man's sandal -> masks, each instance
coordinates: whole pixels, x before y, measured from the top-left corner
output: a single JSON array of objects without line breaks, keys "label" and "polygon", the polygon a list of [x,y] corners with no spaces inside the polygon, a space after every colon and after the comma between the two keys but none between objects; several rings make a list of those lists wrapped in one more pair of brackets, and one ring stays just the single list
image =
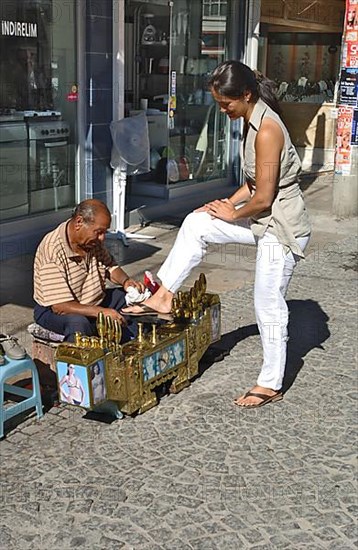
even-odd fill
[{"label": "man's sandal", "polygon": [[261,399],[262,401],[258,403],[248,404],[240,403],[239,404],[237,400],[234,401],[235,405],[236,405],[243,408],[255,408],[263,406],[271,402],[275,402],[279,401],[283,399],[283,394],[280,392],[273,394],[275,395],[271,395],[249,391],[244,395],[244,399],[248,397],[256,397]]}]

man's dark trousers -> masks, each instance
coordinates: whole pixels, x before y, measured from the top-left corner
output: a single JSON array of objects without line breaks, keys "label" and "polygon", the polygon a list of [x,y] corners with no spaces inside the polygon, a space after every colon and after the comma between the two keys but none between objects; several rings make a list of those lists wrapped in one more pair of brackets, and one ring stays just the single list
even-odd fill
[{"label": "man's dark trousers", "polygon": [[[79,332],[84,335],[89,336],[97,335],[96,326],[96,319],[76,314],[68,314],[60,315],[53,312],[50,306],[46,307],[36,304],[34,310],[34,318],[37,323],[44,328],[65,336],[65,341],[73,342],[75,332]],[[119,288],[115,288],[106,290],[106,296],[100,305],[105,308],[110,308],[119,311],[126,306],[124,289]],[[129,341],[137,336],[137,324],[132,318],[127,318],[127,326],[122,326],[123,331],[122,342]]]}]

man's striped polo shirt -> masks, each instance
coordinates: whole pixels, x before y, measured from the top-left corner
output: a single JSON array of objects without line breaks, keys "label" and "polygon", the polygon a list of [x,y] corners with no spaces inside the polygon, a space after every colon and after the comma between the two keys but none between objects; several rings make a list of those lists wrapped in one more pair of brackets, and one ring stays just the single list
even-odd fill
[{"label": "man's striped polo shirt", "polygon": [[59,225],[56,229],[46,235],[39,245],[35,256],[34,267],[34,299],[40,306],[49,306],[74,300],[84,305],[99,305],[105,297],[105,281],[111,272],[118,267],[110,253],[100,244],[93,250],[87,253],[85,257],[81,257],[73,252],[69,244],[66,231],[69,220]]}]

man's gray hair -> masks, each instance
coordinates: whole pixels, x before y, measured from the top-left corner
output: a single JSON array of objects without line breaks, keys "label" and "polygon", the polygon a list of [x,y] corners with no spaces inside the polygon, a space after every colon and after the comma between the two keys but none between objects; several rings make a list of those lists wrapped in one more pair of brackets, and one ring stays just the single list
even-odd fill
[{"label": "man's gray hair", "polygon": [[111,219],[110,211],[107,206],[103,202],[96,199],[87,199],[78,204],[74,210],[72,215],[72,219],[74,219],[78,216],[82,217],[84,223],[89,224],[93,223],[97,214],[100,212],[106,212]]}]

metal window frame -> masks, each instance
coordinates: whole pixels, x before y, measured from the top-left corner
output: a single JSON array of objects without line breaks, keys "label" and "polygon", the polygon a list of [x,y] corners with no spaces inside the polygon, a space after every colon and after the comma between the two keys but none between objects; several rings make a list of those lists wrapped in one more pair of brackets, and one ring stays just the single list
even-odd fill
[{"label": "metal window frame", "polygon": [[82,201],[85,197],[87,186],[85,164],[86,160],[85,155],[86,116],[86,62],[86,20],[85,16],[86,4],[86,0],[77,0],[76,5],[76,42],[78,94],[77,115],[77,140],[75,182],[75,199],[77,204]]}]

